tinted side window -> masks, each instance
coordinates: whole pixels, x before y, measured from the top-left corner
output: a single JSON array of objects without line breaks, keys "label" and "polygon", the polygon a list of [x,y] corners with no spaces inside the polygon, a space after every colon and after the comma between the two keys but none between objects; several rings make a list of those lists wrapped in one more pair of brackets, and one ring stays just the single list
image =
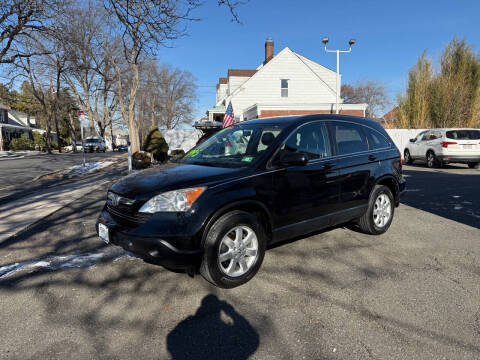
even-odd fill
[{"label": "tinted side window", "polygon": [[364,129],[366,133],[367,134],[371,149],[380,149],[389,147],[390,145],[389,141],[385,138],[386,137],[373,129],[365,128]]},{"label": "tinted side window", "polygon": [[355,124],[351,123],[337,122],[333,122],[331,126],[333,139],[335,140],[337,147],[338,155],[342,155],[347,154],[364,151],[368,151],[368,145],[366,137],[360,125]]},{"label": "tinted side window", "polygon": [[281,152],[302,152],[307,154],[310,159],[315,159],[324,158],[331,155],[330,147],[326,127],[324,122],[315,122],[302,126],[291,135],[281,149]]},{"label": "tinted side window", "polygon": [[476,140],[480,139],[480,131],[478,130],[456,130],[452,131],[447,131],[446,133],[446,137],[450,139],[463,140]]}]

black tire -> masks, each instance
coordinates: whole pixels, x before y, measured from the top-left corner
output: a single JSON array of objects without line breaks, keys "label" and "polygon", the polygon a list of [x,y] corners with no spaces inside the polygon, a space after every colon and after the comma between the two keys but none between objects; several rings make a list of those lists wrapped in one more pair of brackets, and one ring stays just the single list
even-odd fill
[{"label": "black tire", "polygon": [[405,163],[409,165],[413,163],[413,160],[408,149],[405,149],[404,152],[404,157]]},{"label": "black tire", "polygon": [[[376,185],[370,195],[370,197],[367,211],[363,216],[358,219],[358,224],[362,232],[373,235],[378,235],[386,232],[390,226],[392,222],[394,215],[394,210],[395,208],[393,195],[391,191],[387,186],[381,185]],[[390,209],[391,213],[390,217],[384,226],[380,227],[375,223],[373,214],[375,207],[375,203],[378,197],[383,194],[386,195],[390,201]]]},{"label": "black tire", "polygon": [[431,151],[428,151],[426,155],[427,167],[430,168],[434,168],[439,166],[434,152],[430,150]]},{"label": "black tire", "polygon": [[472,169],[479,169],[479,163],[468,163],[468,167]]},{"label": "black tire", "polygon": [[[203,242],[203,256],[200,268],[200,273],[207,281],[220,288],[233,288],[241,285],[249,281],[258,271],[263,261],[266,248],[266,235],[263,227],[255,216],[243,211],[233,211],[224,215],[217,219],[206,235]],[[257,256],[254,262],[246,273],[242,275],[234,277],[229,276],[222,271],[221,266],[218,260],[219,250],[222,240],[231,230],[238,226],[247,226],[254,232],[257,238],[258,244]]]}]

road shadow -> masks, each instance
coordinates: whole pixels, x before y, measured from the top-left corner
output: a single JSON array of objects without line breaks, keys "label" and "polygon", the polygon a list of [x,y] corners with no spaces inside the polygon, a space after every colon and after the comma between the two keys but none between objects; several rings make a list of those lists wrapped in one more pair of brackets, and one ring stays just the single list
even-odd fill
[{"label": "road shadow", "polygon": [[177,325],[167,336],[167,349],[173,360],[193,359],[224,359],[241,360],[248,359],[258,349],[260,341],[258,334],[251,324],[228,303],[218,299],[216,295],[209,294],[203,298],[200,306],[194,315],[188,317]]},{"label": "road shadow", "polygon": [[474,171],[464,168],[451,168],[432,170],[424,170],[406,169],[402,172],[407,176],[407,191],[400,201],[409,206],[452,220],[474,227],[480,228],[480,171]]}]

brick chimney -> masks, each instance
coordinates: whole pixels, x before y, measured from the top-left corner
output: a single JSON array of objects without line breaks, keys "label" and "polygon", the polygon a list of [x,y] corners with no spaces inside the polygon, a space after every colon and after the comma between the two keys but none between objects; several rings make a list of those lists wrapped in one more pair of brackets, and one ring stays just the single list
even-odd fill
[{"label": "brick chimney", "polygon": [[272,39],[271,38],[267,38],[265,44],[265,60],[264,64],[268,63],[274,56],[274,43]]}]

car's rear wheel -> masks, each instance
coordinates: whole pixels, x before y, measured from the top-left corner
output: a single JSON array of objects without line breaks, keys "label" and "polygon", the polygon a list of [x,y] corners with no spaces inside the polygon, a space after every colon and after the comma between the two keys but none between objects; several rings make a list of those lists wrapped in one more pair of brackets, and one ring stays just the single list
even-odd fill
[{"label": "car's rear wheel", "polygon": [[433,151],[428,151],[426,157],[427,163],[427,167],[432,168],[438,166],[438,161],[437,163],[436,157]]},{"label": "car's rear wheel", "polygon": [[478,169],[479,167],[479,163],[468,163],[468,167],[472,169]]},{"label": "car's rear wheel", "polygon": [[411,164],[413,163],[413,159],[411,157],[410,153],[408,149],[405,149],[404,154],[404,160],[406,164]]},{"label": "car's rear wheel", "polygon": [[392,192],[387,186],[381,185],[376,185],[370,196],[368,208],[365,214],[358,220],[358,224],[361,230],[365,233],[375,235],[381,234],[387,231],[391,224],[394,214],[394,198]]},{"label": "car's rear wheel", "polygon": [[257,272],[263,262],[266,246],[266,237],[265,230],[256,217],[246,212],[240,211],[233,211],[222,216],[215,222],[208,232],[204,240],[203,247],[204,252],[200,268],[200,272],[203,277],[212,284],[222,288],[232,288],[243,284],[250,280]]}]

